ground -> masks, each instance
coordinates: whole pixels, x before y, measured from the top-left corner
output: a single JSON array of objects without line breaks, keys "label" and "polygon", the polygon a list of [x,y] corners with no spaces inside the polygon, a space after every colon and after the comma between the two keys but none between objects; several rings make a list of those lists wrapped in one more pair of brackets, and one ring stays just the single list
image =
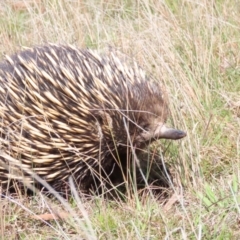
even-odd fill
[{"label": "ground", "polygon": [[[65,201],[55,200],[39,193],[32,197],[19,194],[12,195],[0,200],[0,239],[240,239],[240,195],[239,191],[240,169],[240,27],[240,4],[233,0],[192,1],[172,0],[158,1],[104,0],[100,1],[34,0],[6,0],[0,2],[0,58],[27,47],[39,45],[48,42],[73,44],[81,48],[87,47],[100,50],[110,47],[116,48],[138,61],[142,67],[165,85],[169,97],[170,113],[169,124],[188,133],[186,138],[177,142],[161,141],[156,151],[164,155],[163,159],[170,167],[173,174],[173,180],[165,197],[157,198],[151,194],[126,193],[125,199],[107,200],[100,196],[85,199],[76,194]],[[54,221],[52,212],[57,215]]]}]

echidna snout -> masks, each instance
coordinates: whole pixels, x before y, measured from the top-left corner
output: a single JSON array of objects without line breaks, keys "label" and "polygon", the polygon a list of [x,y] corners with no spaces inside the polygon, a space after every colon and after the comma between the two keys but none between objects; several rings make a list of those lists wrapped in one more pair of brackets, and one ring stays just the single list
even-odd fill
[{"label": "echidna snout", "polygon": [[175,129],[167,127],[165,126],[167,125],[162,125],[164,126],[160,126],[160,132],[158,136],[159,136],[159,138],[169,139],[176,140],[180,139],[186,136],[186,133],[180,130]]},{"label": "echidna snout", "polygon": [[[7,58],[0,65],[0,141],[1,149],[12,158],[13,162],[3,157],[0,160],[0,179],[0,183],[7,184],[9,179],[21,181],[23,177],[25,181],[34,182],[33,178],[25,170],[33,171],[57,189],[61,187],[62,182],[67,182],[69,176],[73,176],[79,187],[84,190],[88,190],[102,175],[107,176],[111,174],[117,160],[124,164],[125,160],[120,156],[126,156],[131,148],[130,141],[139,148],[159,138],[174,139],[179,139],[185,136],[184,132],[165,127],[168,113],[167,106],[160,81],[156,81],[146,75],[144,71],[135,63],[131,64],[124,58],[117,57],[115,51],[102,55],[90,50],[81,50],[71,46],[47,45],[26,50]],[[20,165],[24,170],[18,175]]]},{"label": "echidna snout", "polygon": [[165,124],[159,123],[155,130],[153,129],[145,131],[140,135],[143,140],[146,141],[150,140],[151,139],[162,139],[160,138],[166,139],[177,140],[182,138],[186,136],[186,133],[180,130],[175,129],[167,127]]}]

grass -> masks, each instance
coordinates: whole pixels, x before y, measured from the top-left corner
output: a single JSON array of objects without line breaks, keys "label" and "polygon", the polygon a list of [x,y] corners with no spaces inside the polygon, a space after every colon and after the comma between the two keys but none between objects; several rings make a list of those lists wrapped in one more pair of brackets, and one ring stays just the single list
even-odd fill
[{"label": "grass", "polygon": [[0,200],[0,239],[180,239],[240,239],[240,196],[239,192],[240,170],[240,54],[239,6],[234,0],[220,1],[216,0],[208,1],[156,1],[104,0],[100,1],[28,0],[18,1],[6,0],[0,2],[0,56],[20,50],[22,46],[33,46],[48,42],[73,44],[82,47],[102,49],[112,46],[133,57],[150,73],[163,82],[168,92],[171,112],[169,123],[188,132],[187,138],[177,142],[161,141],[161,147],[165,153],[165,160],[174,171],[174,183],[171,187],[172,194],[160,201],[150,195],[126,197],[125,201],[108,201],[98,197],[88,200],[69,199],[68,206],[74,213],[75,217],[45,221],[33,218],[37,215],[59,211],[68,211],[61,203],[46,198],[40,194],[33,197],[19,196]]}]

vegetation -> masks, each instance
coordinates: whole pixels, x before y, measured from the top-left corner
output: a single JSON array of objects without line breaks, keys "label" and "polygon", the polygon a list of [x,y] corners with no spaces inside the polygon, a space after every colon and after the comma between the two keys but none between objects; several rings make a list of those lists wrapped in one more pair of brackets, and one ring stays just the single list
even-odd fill
[{"label": "vegetation", "polygon": [[[48,42],[73,44],[82,47],[102,49],[110,46],[120,50],[136,60],[150,73],[163,82],[168,92],[171,112],[169,124],[186,131],[188,135],[185,139],[176,142],[162,141],[158,152],[164,152],[164,161],[172,168],[173,180],[167,197],[157,198],[150,194],[127,194],[125,200],[110,201],[97,196],[88,200],[80,199],[77,194],[66,202],[60,202],[49,199],[39,193],[32,197],[24,195],[8,196],[0,200],[0,239],[152,239],[240,239],[240,233],[240,79],[240,5],[234,0],[191,1],[175,0],[156,1],[106,0],[99,1],[89,0],[82,1],[60,0],[6,0],[0,2],[0,58],[26,47],[38,45]],[[37,216],[43,214],[63,211],[68,217],[58,217],[54,220],[39,220]]]}]

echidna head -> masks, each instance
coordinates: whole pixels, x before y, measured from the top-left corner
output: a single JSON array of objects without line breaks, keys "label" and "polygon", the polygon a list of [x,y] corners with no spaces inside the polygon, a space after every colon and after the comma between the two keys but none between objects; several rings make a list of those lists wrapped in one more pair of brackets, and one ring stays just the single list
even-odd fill
[{"label": "echidna head", "polygon": [[[168,116],[168,112],[167,101],[164,96],[162,92],[161,92],[155,84],[148,85],[149,93],[142,93],[140,98],[138,100],[138,108],[142,110],[138,112],[137,122],[138,126],[138,132],[135,136],[135,144],[139,146],[145,143],[149,143],[158,139],[166,139],[177,140],[182,138],[186,136],[186,133],[180,130],[170,128],[166,126],[166,121]],[[157,89],[151,89],[156,88]]]},{"label": "echidna head", "polygon": [[172,128],[167,127],[161,116],[156,116],[148,114],[148,120],[144,121],[142,125],[141,130],[136,138],[136,142],[138,146],[139,145],[143,143],[148,143],[154,141],[158,139],[166,139],[177,140],[182,138],[186,136],[186,133],[180,130],[179,130]]}]

